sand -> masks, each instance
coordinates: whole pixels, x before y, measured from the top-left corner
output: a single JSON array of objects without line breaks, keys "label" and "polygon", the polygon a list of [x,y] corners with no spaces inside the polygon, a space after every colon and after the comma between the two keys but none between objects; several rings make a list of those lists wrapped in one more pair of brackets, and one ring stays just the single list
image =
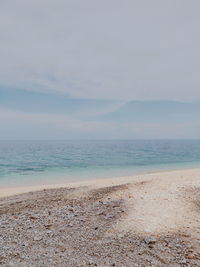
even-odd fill
[{"label": "sand", "polygon": [[32,187],[4,188],[0,190],[0,265],[5,266],[200,266],[200,169],[188,169],[139,175],[135,176],[79,182],[69,184]]}]

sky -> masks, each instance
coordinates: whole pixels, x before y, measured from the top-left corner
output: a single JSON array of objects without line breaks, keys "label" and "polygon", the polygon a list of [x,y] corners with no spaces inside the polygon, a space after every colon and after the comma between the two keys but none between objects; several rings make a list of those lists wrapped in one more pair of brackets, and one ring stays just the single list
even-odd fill
[{"label": "sky", "polygon": [[200,98],[200,18],[199,14],[200,6],[199,0],[170,0],[166,1],[154,0],[123,0],[103,0],[99,1],[89,0],[29,0],[0,0],[0,139],[66,139],[71,138],[88,139],[176,138],[200,138],[199,108]]}]

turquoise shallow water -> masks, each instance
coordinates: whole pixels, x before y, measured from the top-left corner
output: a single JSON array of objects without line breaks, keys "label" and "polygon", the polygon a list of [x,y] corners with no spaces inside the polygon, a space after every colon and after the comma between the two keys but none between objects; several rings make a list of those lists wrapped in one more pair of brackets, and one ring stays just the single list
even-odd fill
[{"label": "turquoise shallow water", "polygon": [[131,175],[146,172],[181,168],[200,167],[200,140],[146,140],[127,140],[103,141],[97,141],[0,141],[0,186],[8,186],[29,185],[47,183],[59,183],[76,180],[101,178]]}]

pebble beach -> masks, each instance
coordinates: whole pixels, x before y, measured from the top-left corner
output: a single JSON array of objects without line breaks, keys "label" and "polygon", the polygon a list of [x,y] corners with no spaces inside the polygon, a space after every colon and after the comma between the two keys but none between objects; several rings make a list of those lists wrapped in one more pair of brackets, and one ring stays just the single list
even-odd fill
[{"label": "pebble beach", "polygon": [[127,266],[200,266],[200,169],[189,169],[145,174],[141,175],[67,184],[36,187],[12,188],[0,189],[0,266]]}]

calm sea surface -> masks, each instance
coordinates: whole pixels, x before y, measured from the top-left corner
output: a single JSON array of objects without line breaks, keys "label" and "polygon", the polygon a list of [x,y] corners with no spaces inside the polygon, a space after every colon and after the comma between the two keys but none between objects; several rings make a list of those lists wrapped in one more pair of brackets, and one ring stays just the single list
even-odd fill
[{"label": "calm sea surface", "polygon": [[185,140],[177,141],[173,140],[147,141],[142,140],[128,141],[123,141],[118,140],[114,141],[0,141],[0,186],[8,186],[29,185],[48,183],[55,183],[85,179],[103,178],[136,174],[151,171],[155,171],[181,168],[200,167],[200,141]]}]

